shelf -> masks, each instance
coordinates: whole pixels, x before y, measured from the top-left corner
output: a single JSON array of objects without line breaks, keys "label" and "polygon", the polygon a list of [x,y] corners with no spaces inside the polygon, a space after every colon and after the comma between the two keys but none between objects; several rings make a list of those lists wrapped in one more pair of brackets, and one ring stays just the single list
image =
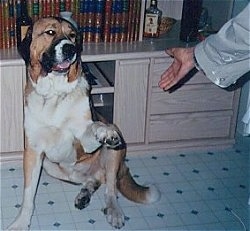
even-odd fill
[{"label": "shelf", "polygon": [[100,94],[95,94],[93,95],[92,93],[92,97],[94,104],[95,107],[113,106],[113,93],[102,93]]},{"label": "shelf", "polygon": [[[101,70],[103,69],[98,66],[98,63],[94,63],[83,63],[86,77],[89,81],[92,88],[91,93],[92,94],[97,94],[114,93],[114,89],[113,84],[114,86],[114,80],[113,80],[109,77],[112,76],[108,74],[108,72]],[[105,62],[105,66],[108,67],[110,66]],[[112,74],[113,77],[111,78],[114,78],[114,70]],[[107,77],[106,75],[107,73]]]},{"label": "shelf", "polygon": [[100,113],[103,117],[107,119],[108,122],[112,123],[113,121],[113,115],[114,93],[114,81],[115,73],[115,61],[106,61],[104,62],[99,62],[83,63],[83,68],[85,72],[86,77],[90,83],[92,88],[91,91],[91,95],[94,106],[96,111]]}]

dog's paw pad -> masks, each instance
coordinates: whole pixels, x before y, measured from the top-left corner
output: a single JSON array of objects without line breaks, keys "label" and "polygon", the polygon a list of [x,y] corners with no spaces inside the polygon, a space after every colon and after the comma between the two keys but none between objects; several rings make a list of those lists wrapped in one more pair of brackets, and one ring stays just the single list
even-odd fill
[{"label": "dog's paw pad", "polygon": [[117,133],[115,134],[114,132],[114,134],[110,136],[105,139],[105,144],[110,147],[114,147],[113,148],[118,146],[122,143],[121,142],[119,135]]},{"label": "dog's paw pad", "polygon": [[113,128],[107,127],[102,127],[97,129],[96,137],[99,142],[107,146],[107,147],[114,148],[120,145],[121,145],[121,138],[117,131],[112,129]]},{"label": "dog's paw pad", "polygon": [[88,189],[84,188],[82,188],[79,194],[76,196],[75,201],[75,207],[81,210],[82,209],[86,208],[89,204],[91,198],[91,194]]}]

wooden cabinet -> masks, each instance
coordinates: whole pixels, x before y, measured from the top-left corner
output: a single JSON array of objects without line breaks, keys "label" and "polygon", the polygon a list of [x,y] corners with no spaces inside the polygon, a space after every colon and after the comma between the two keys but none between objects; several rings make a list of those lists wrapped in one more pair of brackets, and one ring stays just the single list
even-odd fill
[{"label": "wooden cabinet", "polygon": [[213,145],[233,143],[236,123],[237,109],[238,105],[239,91],[227,91],[210,82],[203,74],[199,72],[183,85],[183,86],[171,93],[162,91],[157,85],[161,75],[171,62],[171,58],[159,58],[151,60],[151,73],[149,79],[152,78],[148,103],[149,112],[148,125],[148,143],[153,144],[165,142],[165,146],[176,144],[181,147],[186,144],[188,146],[201,146],[205,144],[213,146]]},{"label": "wooden cabinet", "polygon": [[[92,92],[95,103],[99,110],[119,127],[127,143],[128,153],[162,152],[167,153],[171,150],[194,148],[204,149],[212,147],[216,148],[234,145],[235,135],[236,119],[238,111],[239,91],[227,91],[218,87],[212,83],[202,73],[198,73],[177,90],[171,93],[162,91],[158,86],[160,76],[172,62],[171,58],[166,56],[164,52],[132,52],[123,54],[111,55],[94,55],[86,56],[83,60],[91,64],[89,67],[93,68],[93,62],[97,66],[96,75],[106,75],[106,80],[99,79],[97,85],[93,88]],[[18,160],[22,158],[22,152],[24,148],[23,123],[23,90],[26,77],[24,64],[20,60],[16,62],[0,62],[1,68],[1,161]]]},{"label": "wooden cabinet", "polygon": [[[202,148],[211,147],[217,148],[220,147],[231,146],[236,141],[234,140],[239,94],[239,90],[235,91],[227,91],[215,85],[207,78],[202,73],[198,72],[178,89],[171,93],[165,92],[158,87],[158,83],[161,75],[172,62],[171,58],[164,55],[152,54],[147,57],[119,59],[115,61],[114,90],[114,113],[113,122],[118,125],[121,130],[128,145],[128,151],[132,153],[145,152],[165,152],[170,149]],[[106,72],[107,75],[113,75],[109,72]]]},{"label": "wooden cabinet", "polygon": [[23,91],[26,78],[25,67],[23,63],[19,61],[20,62],[14,62],[10,65],[6,64],[1,64],[1,76],[0,80],[1,92],[1,148],[0,153],[1,161],[6,160],[16,159],[20,159],[24,148],[24,142],[23,119]]}]

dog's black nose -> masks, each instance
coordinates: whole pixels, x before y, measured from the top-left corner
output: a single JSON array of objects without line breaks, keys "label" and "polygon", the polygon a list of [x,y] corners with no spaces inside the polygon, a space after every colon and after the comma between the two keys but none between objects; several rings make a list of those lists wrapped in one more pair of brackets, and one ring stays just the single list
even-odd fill
[{"label": "dog's black nose", "polygon": [[63,44],[62,53],[65,58],[72,59],[76,53],[76,47],[72,44],[65,44],[64,46]]}]

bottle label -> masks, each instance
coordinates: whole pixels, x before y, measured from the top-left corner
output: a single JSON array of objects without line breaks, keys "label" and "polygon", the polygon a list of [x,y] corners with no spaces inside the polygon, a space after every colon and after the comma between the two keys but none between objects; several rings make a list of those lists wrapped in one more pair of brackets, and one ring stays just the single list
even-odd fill
[{"label": "bottle label", "polygon": [[147,34],[157,34],[158,26],[158,15],[156,14],[146,14],[145,19],[145,27],[144,32]]},{"label": "bottle label", "polygon": [[21,41],[24,39],[28,30],[29,26],[21,26]]}]

